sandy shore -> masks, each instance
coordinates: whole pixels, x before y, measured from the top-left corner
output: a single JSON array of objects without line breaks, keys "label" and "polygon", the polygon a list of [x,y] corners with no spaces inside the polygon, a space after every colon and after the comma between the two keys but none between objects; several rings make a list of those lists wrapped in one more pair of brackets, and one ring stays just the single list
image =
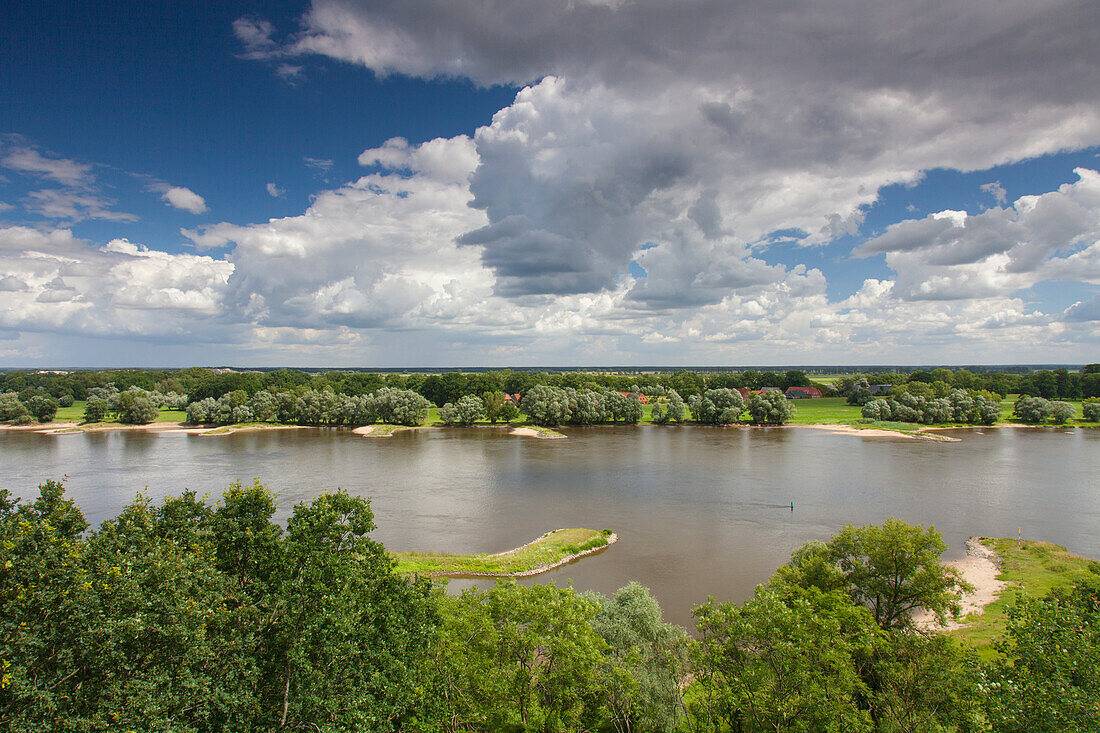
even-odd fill
[{"label": "sandy shore", "polygon": [[967,625],[966,616],[982,614],[987,605],[994,601],[1007,584],[997,579],[1000,569],[1000,559],[994,551],[980,542],[978,537],[970,537],[966,544],[967,554],[963,559],[949,561],[944,564],[959,570],[964,580],[974,587],[974,592],[964,594],[961,599],[961,608],[960,621],[949,620],[945,625],[940,626],[929,612],[923,612],[914,615],[914,620],[918,628],[929,630],[949,630],[961,628]]},{"label": "sandy shore", "polygon": [[517,427],[509,431],[510,436],[511,435],[536,438],[549,440],[566,438],[566,436],[560,434],[550,435],[541,434],[538,429],[529,427]]}]

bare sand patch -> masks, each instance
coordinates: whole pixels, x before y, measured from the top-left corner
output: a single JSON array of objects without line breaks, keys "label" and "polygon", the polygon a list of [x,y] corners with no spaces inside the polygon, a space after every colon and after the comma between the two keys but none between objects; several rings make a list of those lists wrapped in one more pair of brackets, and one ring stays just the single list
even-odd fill
[{"label": "bare sand patch", "polygon": [[961,559],[948,561],[945,564],[958,570],[964,579],[975,588],[972,592],[963,594],[960,602],[961,608],[960,621],[949,620],[941,627],[931,613],[924,611],[914,615],[914,621],[918,628],[929,630],[952,630],[966,626],[966,617],[983,613],[986,606],[994,601],[1007,584],[996,577],[1000,572],[1000,560],[995,551],[980,542],[978,537],[971,537],[966,542],[967,555]]}]

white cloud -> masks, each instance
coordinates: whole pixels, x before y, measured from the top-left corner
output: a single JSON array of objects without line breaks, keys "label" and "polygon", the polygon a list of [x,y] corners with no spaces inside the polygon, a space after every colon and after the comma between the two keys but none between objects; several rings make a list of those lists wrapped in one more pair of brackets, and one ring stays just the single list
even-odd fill
[{"label": "white cloud", "polygon": [[907,220],[891,225],[885,233],[858,246],[854,252],[861,257],[885,252],[887,264],[899,274],[895,290],[901,298],[918,300],[982,298],[1016,292],[1048,279],[1100,283],[1100,172],[1077,168],[1078,180],[1047,193],[1020,197],[1012,206],[992,208],[971,217],[962,212],[941,212],[921,219]]},{"label": "white cloud", "polygon": [[1002,205],[1007,202],[1007,191],[998,180],[988,183],[980,185],[981,190],[989,194],[994,198],[995,202]]},{"label": "white cloud", "polygon": [[93,179],[91,165],[76,162],[68,159],[43,156],[33,148],[16,146],[10,149],[0,162],[4,167],[21,172],[40,176],[68,186],[77,187],[85,186],[91,183]]},{"label": "white cloud", "polygon": [[286,192],[285,189],[280,187],[271,181],[266,184],[266,190],[269,195],[274,198],[278,198],[284,196]]},{"label": "white cloud", "polygon": [[202,214],[208,210],[206,203],[202,196],[185,187],[174,186],[168,188],[162,194],[161,199],[174,208],[185,210],[193,214]]},{"label": "white cloud", "polygon": [[91,191],[68,189],[45,189],[31,192],[23,199],[23,208],[27,211],[49,219],[55,219],[76,222],[88,219],[124,222],[137,221],[136,215],[112,210],[116,202]]},{"label": "white cloud", "polygon": [[0,328],[73,334],[153,338],[176,334],[204,340],[209,334],[203,331],[220,328],[215,320],[221,311],[222,298],[234,268],[232,263],[203,256],[159,252],[119,239],[98,248],[73,236],[69,229],[36,230],[24,227],[0,227]]},{"label": "white cloud", "polygon": [[[697,303],[710,281],[709,303],[747,272],[766,275],[748,254],[765,248],[770,232],[802,229],[806,245],[824,243],[858,228],[863,210],[886,184],[916,182],[925,170],[938,167],[973,170],[1100,142],[1100,90],[1078,71],[1095,65],[1095,48],[1085,30],[1100,22],[1100,10],[1068,0],[1052,0],[1039,17],[1033,3],[986,0],[929,9],[900,1],[845,0],[838,6],[797,0],[780,12],[717,0],[689,0],[672,7],[664,0],[623,3],[470,2],[314,0],[301,32],[282,45],[270,41],[275,29],[258,31],[266,54],[317,54],[364,65],[379,74],[464,77],[481,84],[531,84],[475,136],[480,165],[470,182],[475,204],[488,216],[488,226],[463,238],[497,275],[497,293],[510,297],[610,291],[643,244],[656,243],[647,284],[633,298],[656,308]],[[395,165],[403,153],[399,140],[368,155],[378,165]]]}]

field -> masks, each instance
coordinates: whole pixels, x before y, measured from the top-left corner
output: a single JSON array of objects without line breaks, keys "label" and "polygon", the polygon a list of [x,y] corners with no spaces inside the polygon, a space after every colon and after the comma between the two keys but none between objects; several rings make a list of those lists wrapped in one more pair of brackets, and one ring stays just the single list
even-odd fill
[{"label": "field", "polygon": [[557,530],[546,534],[527,545],[507,553],[462,555],[430,552],[413,552],[395,553],[398,572],[435,576],[453,576],[483,574],[497,576],[505,576],[527,573],[551,566],[575,554],[607,545],[612,534],[610,530],[596,530],[575,528]]},{"label": "field", "polygon": [[[72,406],[59,408],[54,420],[56,422],[73,422],[82,423],[86,402],[76,400]],[[180,423],[186,420],[186,413],[182,410],[169,410],[161,409],[154,423]],[[116,420],[108,420],[98,425],[109,425],[118,424]]]}]

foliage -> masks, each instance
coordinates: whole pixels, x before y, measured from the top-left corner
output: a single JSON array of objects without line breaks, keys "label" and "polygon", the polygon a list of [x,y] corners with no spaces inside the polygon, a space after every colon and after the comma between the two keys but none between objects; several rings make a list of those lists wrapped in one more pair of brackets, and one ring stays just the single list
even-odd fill
[{"label": "foliage", "polygon": [[261,485],[230,487],[216,510],[195,499],[193,492],[167,501],[157,509],[140,497],[117,517],[85,537],[86,521],[57,482],[46,482],[33,504],[19,503],[0,490],[0,656],[5,664],[0,692],[0,718],[13,730],[255,730],[319,728],[329,730],[395,730],[408,727],[422,708],[424,665],[437,622],[426,586],[397,577],[383,548],[365,537],[374,525],[367,501],[338,492],[295,507],[285,535],[272,521],[273,496]]},{"label": "foliage", "polygon": [[1037,424],[1045,422],[1052,414],[1052,405],[1050,401],[1040,397],[1021,396],[1015,403],[1013,411],[1014,417],[1024,423]]},{"label": "foliage", "polygon": [[895,421],[927,424],[954,423],[992,425],[1000,415],[1000,404],[989,396],[972,390],[956,389],[942,397],[927,397],[910,390],[897,391],[893,397],[868,400],[862,407],[861,414],[863,418],[878,421]]},{"label": "foliage", "polygon": [[591,621],[592,627],[606,642],[605,660],[601,666],[599,686],[606,697],[606,709],[615,731],[622,733],[637,730],[672,732],[680,715],[681,701],[680,684],[687,670],[688,636],[683,628],[662,622],[660,607],[647,588],[633,581],[617,591],[611,600],[599,595],[601,609]]},{"label": "foliage", "polygon": [[781,425],[789,421],[795,413],[795,408],[782,392],[775,391],[764,391],[766,392],[751,395],[748,402],[747,409],[753,423],[759,425]]},{"label": "foliage", "polygon": [[688,405],[694,420],[699,423],[710,424],[731,424],[737,421],[744,407],[744,402],[739,392],[726,388],[708,390],[701,394],[692,396],[688,401]]},{"label": "foliage", "polygon": [[1073,405],[1067,402],[1061,401],[1053,401],[1051,404],[1051,419],[1054,424],[1059,425],[1065,424],[1075,416],[1076,411]]},{"label": "foliage", "polygon": [[485,730],[578,731],[591,729],[598,716],[600,699],[598,681],[607,645],[590,623],[602,607],[597,601],[551,584],[526,587],[503,581],[487,591],[470,588],[457,597],[440,596],[444,621],[436,666],[438,677],[435,684],[448,704],[443,730]]},{"label": "foliage", "polygon": [[533,424],[551,427],[556,426],[569,421],[571,414],[567,393],[562,389],[541,385],[532,388],[522,397],[519,408]]},{"label": "foliage", "polygon": [[1082,406],[1083,416],[1086,421],[1093,422],[1100,422],[1100,401],[1090,402],[1086,401]]},{"label": "foliage", "polygon": [[865,606],[883,629],[906,628],[912,625],[911,613],[919,608],[929,611],[941,622],[958,613],[960,592],[970,589],[954,569],[944,566],[938,556],[947,549],[940,534],[932,527],[913,526],[896,519],[888,519],[881,525],[847,525],[827,543],[808,547],[793,556],[792,563],[780,569],[778,574],[787,581],[805,587],[816,587],[826,591],[841,587],[848,591],[854,603]]},{"label": "foliage", "polygon": [[446,403],[440,411],[440,419],[444,424],[449,425],[469,426],[478,420],[483,418],[485,414],[485,407],[483,402],[479,397],[472,395],[467,395],[458,400],[457,404]]},{"label": "foliage", "polygon": [[109,408],[115,415],[119,422],[126,424],[146,424],[154,421],[157,416],[157,407],[152,394],[138,388],[132,388],[123,392],[115,393],[109,400]]},{"label": "foliage", "polygon": [[53,398],[47,395],[35,394],[26,401],[26,409],[39,423],[47,423],[52,421],[57,413],[59,406],[59,402]]},{"label": "foliage", "polygon": [[871,731],[874,727],[864,703],[871,693],[858,673],[858,659],[869,653],[878,629],[865,609],[854,606],[842,591],[823,592],[815,588],[760,586],[752,599],[740,606],[712,601],[694,610],[702,638],[694,656],[694,670],[700,686],[699,694],[689,701],[689,712],[698,722],[697,729],[708,731]]},{"label": "foliage", "polygon": [[1093,731],[1100,725],[1100,583],[1093,579],[1068,589],[1060,589],[1041,599],[1023,599],[1011,609],[1007,633],[995,644],[1002,655],[992,666],[988,691],[988,705],[995,732]]},{"label": "foliage", "polygon": [[88,398],[86,403],[83,417],[85,422],[92,423],[102,422],[107,416],[109,412],[109,404],[107,400],[101,397],[93,397]]},{"label": "foliage", "polygon": [[21,422],[30,419],[30,413],[16,392],[5,392],[0,395],[0,421],[7,422]]}]

